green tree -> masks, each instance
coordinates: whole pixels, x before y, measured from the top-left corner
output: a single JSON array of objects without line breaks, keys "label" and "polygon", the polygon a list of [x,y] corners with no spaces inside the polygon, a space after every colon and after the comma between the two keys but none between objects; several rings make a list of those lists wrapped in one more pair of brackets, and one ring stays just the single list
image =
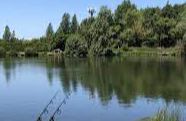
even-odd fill
[{"label": "green tree", "polygon": [[89,8],[88,11],[89,15],[90,13],[91,19],[93,17],[96,12],[97,11],[93,8]]},{"label": "green tree", "polygon": [[65,50],[65,46],[66,40],[68,37],[70,33],[70,14],[68,13],[64,13],[63,18],[62,16],[62,20],[58,29],[56,33],[55,34],[55,38],[51,45],[52,45],[52,47],[53,49],[58,48],[59,48],[64,51]]},{"label": "green tree", "polygon": [[173,6],[168,2],[170,1],[167,1],[167,4],[163,7],[162,12],[163,17],[168,17],[169,18],[176,19],[178,15],[177,15],[176,11]]},{"label": "green tree", "polygon": [[174,37],[176,35],[172,34],[173,30],[173,27],[174,29],[176,25],[176,21],[174,19],[170,19],[166,17],[167,18],[161,17],[160,17],[158,21],[157,20],[155,28],[155,32],[157,35],[157,39],[160,47],[167,47],[174,46],[176,43],[176,41]]},{"label": "green tree", "polygon": [[111,37],[109,34],[110,27],[114,24],[113,18],[111,10],[106,7],[107,6],[102,6],[95,21],[91,27],[91,33],[92,39],[91,48],[90,52],[94,55],[104,55],[107,49],[111,47],[112,44]]},{"label": "green tree", "polygon": [[[143,14],[144,18],[144,22],[143,25],[147,31],[148,36],[145,39],[151,43],[152,43],[153,40],[154,46],[167,47],[173,46],[175,45],[177,40],[176,37],[176,31],[175,29],[177,21],[177,16],[175,19],[176,13],[175,15],[174,8],[169,4],[167,4],[162,10],[158,8],[148,8],[144,10]],[[170,12],[171,11],[173,12]]]},{"label": "green tree", "polygon": [[84,36],[85,39],[87,44],[88,48],[90,48],[92,42],[91,27],[95,20],[95,18],[91,17],[92,18],[87,18],[85,19],[81,22],[79,30],[79,35],[80,33],[83,37]]},{"label": "green tree", "polygon": [[[117,28],[120,28],[119,32],[117,33],[117,37],[119,41],[120,45],[120,47],[124,45],[135,46],[141,46],[141,32],[138,31],[140,26],[142,30],[141,19],[141,15],[140,11],[138,11],[135,5],[130,2],[130,0],[124,0],[121,5],[118,6],[115,12],[115,22],[116,26],[121,26]],[[140,37],[137,36],[140,35]],[[140,22],[137,22],[138,21]]]},{"label": "green tree", "polygon": [[47,45],[47,50],[50,51],[53,49],[52,44],[54,40],[54,32],[53,27],[51,23],[50,22],[46,30],[46,36],[45,34],[46,38],[46,42],[47,40],[46,47]]},{"label": "green tree", "polygon": [[92,55],[110,55],[115,52],[116,52],[122,48],[147,46],[152,47],[169,47],[177,45],[185,45],[179,41],[181,40],[184,41],[186,37],[186,3],[173,5],[169,4],[169,1],[163,8],[155,7],[148,8],[142,9],[138,9],[135,4],[133,4],[128,0],[124,0],[117,8],[113,14],[111,10],[105,6],[101,7],[99,13],[94,17],[95,9],[90,8],[89,11],[90,17],[86,18],[79,23],[75,14],[73,17],[71,22],[70,14],[64,13],[62,20],[55,34],[51,22],[48,26],[44,37],[34,39],[30,41],[25,41],[25,39],[20,39],[20,41],[14,41],[19,39],[15,37],[15,31],[11,32],[8,26],[6,26],[4,32],[3,37],[3,41],[0,41],[0,47],[2,47],[7,51],[15,53],[17,51],[23,51],[32,52],[27,48],[32,48],[35,52],[44,51],[49,51],[58,48],[66,52],[67,55],[73,55],[77,56],[86,55],[81,53],[87,53],[87,51]]},{"label": "green tree", "polygon": [[78,29],[78,25],[79,27],[76,15],[75,14],[72,18],[71,27],[71,31],[72,33],[76,33]]},{"label": "green tree", "polygon": [[177,24],[176,26],[177,34],[176,32],[178,39],[182,40],[185,33],[186,36],[186,5],[185,5],[183,10],[180,14],[180,20]]},{"label": "green tree", "polygon": [[11,35],[11,38],[14,39],[15,39],[15,35],[16,37],[14,29]]},{"label": "green tree", "polygon": [[143,44],[144,45],[152,47],[157,46],[159,45],[158,40],[158,38],[156,30],[157,21],[159,20],[161,12],[160,8],[156,7],[157,8],[147,8],[142,11],[143,13],[143,27],[145,28],[146,32],[146,37]]},{"label": "green tree", "polygon": [[5,56],[6,52],[7,51],[3,48],[5,47],[0,47],[0,57],[1,57]]},{"label": "green tree", "polygon": [[127,11],[131,10],[136,9],[136,6],[129,1],[131,0],[125,0],[121,3],[123,4],[120,4],[117,8],[115,12],[115,19],[116,23],[120,24],[121,25],[125,24],[124,18],[126,13],[127,13]]},{"label": "green tree", "polygon": [[61,22],[59,27],[57,31],[57,33],[62,34],[69,34],[70,30],[70,14],[68,13],[64,13],[63,17],[62,18],[62,22]]},{"label": "green tree", "polygon": [[54,34],[53,27],[51,23],[50,22],[46,30],[46,37],[48,41],[53,41],[51,40]]},{"label": "green tree", "polygon": [[[141,47],[143,42],[145,38],[146,32],[145,28],[143,26],[143,19],[141,15],[137,10],[136,12],[132,11],[134,12],[132,16],[135,16],[133,17],[132,18],[130,16],[129,18],[127,16],[126,19],[127,17],[129,19],[127,21],[129,21],[130,19],[129,20],[130,17],[131,19],[131,21],[129,22],[131,23],[126,26],[130,26],[125,29],[124,30],[120,35],[120,39],[121,39],[123,44],[125,45],[127,44],[129,46]],[[133,18],[135,19],[132,19]]]},{"label": "green tree", "polygon": [[11,41],[15,41],[16,39],[15,31],[13,29],[13,32],[11,34]]},{"label": "green tree", "polygon": [[68,35],[62,34],[56,34],[55,37],[54,41],[51,43],[53,44],[51,44],[53,49],[61,49],[63,52],[65,49],[65,44],[68,37]]},{"label": "green tree", "polygon": [[65,49],[65,54],[69,56],[72,56],[83,57],[87,56],[87,45],[86,45],[84,37],[80,36],[82,35],[76,34],[71,35],[68,39],[67,38]]},{"label": "green tree", "polygon": [[11,40],[11,32],[9,26],[6,26],[4,31],[3,38],[4,40],[9,41]]}]

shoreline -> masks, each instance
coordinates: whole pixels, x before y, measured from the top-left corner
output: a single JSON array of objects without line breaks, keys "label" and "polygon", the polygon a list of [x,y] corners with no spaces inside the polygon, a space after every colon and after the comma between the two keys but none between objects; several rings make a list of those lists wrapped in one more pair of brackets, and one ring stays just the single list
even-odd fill
[{"label": "shoreline", "polygon": [[112,50],[112,54],[108,56],[104,55],[96,56],[88,54],[87,56],[77,57],[79,56],[71,56],[67,55],[63,52],[55,53],[57,52],[35,52],[31,53],[21,52],[7,52],[2,55],[0,55],[0,57],[33,57],[51,57],[56,56],[78,58],[96,57],[115,57],[113,56],[124,57],[132,56],[141,57],[141,56],[148,57],[179,57],[183,57],[184,55],[184,53],[181,48],[174,47],[170,48],[150,48],[144,47],[136,48],[132,47],[125,50],[118,49]]}]

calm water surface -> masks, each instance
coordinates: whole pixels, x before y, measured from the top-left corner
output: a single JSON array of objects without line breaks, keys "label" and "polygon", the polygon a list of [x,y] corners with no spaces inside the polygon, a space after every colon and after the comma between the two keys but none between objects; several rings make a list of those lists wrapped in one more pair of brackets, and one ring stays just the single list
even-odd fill
[{"label": "calm water surface", "polygon": [[20,59],[13,58],[9,59],[0,59],[0,121],[36,121],[42,111],[57,91],[59,90],[59,92],[54,100],[49,106],[46,112],[42,115],[43,121],[48,121],[66,95],[71,92],[70,97],[55,115],[55,121],[137,121],[144,118],[153,116],[159,109],[173,104],[177,105],[181,108],[183,115],[186,114],[186,62],[180,59],[156,58],[157,59],[137,58],[117,58],[81,59],[70,59],[50,58]]}]

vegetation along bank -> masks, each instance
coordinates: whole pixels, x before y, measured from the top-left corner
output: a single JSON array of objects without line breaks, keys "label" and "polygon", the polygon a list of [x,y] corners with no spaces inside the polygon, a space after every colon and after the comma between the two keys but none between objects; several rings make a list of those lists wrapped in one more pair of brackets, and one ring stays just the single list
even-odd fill
[{"label": "vegetation along bank", "polygon": [[2,39],[0,41],[0,56],[41,56],[46,55],[51,56],[56,54],[59,55],[83,57],[90,56],[102,56],[125,55],[145,55],[152,56],[156,55],[165,56],[176,56],[185,55],[186,51],[186,3],[171,5],[168,1],[165,6],[161,8],[157,7],[146,8],[140,9],[134,4],[133,4],[128,0],[124,0],[117,8],[113,13],[107,6],[102,6],[97,13],[94,9],[90,9],[89,12],[90,16],[79,22],[75,14],[71,17],[69,13],[64,13],[62,20],[57,30],[55,32],[50,22],[48,26],[45,35],[41,37],[30,40],[16,38],[15,31],[10,30],[9,26],[6,26],[4,32]]}]

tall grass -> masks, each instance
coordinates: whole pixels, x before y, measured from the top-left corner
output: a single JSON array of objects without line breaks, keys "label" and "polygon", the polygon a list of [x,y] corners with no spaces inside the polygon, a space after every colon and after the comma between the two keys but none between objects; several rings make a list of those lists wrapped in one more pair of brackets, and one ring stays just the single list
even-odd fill
[{"label": "tall grass", "polygon": [[170,111],[167,107],[166,109],[163,109],[158,112],[156,116],[150,119],[149,121],[183,121],[181,114],[179,109],[175,109]]},{"label": "tall grass", "polygon": [[158,111],[158,112],[154,117],[143,120],[144,121],[184,121],[183,117],[182,116],[181,110],[177,107],[170,107],[172,108],[169,107],[167,108],[165,108]]}]

